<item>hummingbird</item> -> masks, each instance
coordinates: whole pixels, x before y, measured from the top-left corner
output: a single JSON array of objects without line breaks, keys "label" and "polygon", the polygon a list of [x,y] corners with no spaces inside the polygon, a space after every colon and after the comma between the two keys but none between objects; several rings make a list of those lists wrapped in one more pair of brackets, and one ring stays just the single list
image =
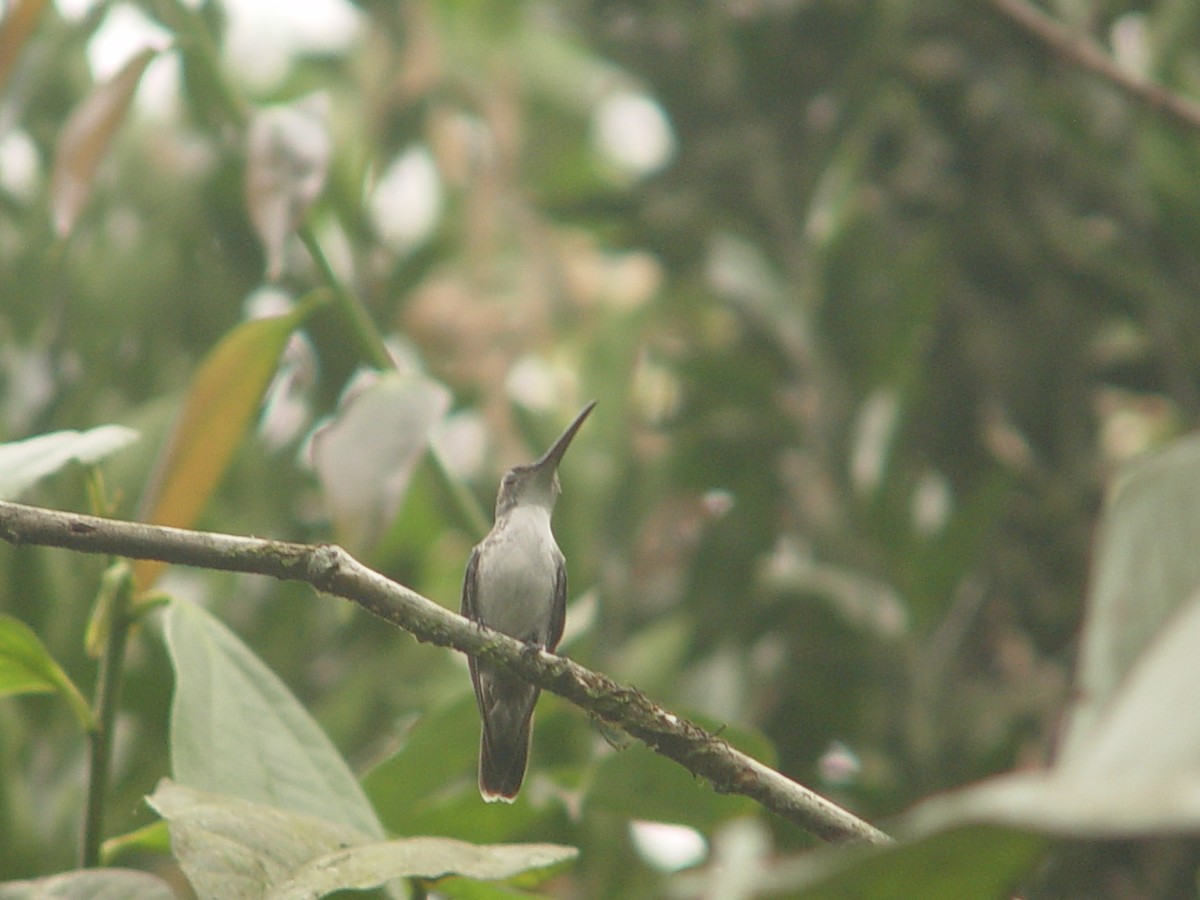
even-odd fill
[{"label": "hummingbird", "polygon": [[[551,531],[551,513],[561,489],[557,469],[573,438],[596,404],[591,400],[540,459],[512,468],[501,478],[492,530],[472,551],[465,572],[461,612],[463,616],[522,641],[531,647],[554,652],[564,630],[567,583],[565,559]],[[513,803],[524,779],[528,761],[533,713],[540,689],[494,666],[469,657],[470,672],[482,722],[478,774],[479,790],[484,801]]]}]

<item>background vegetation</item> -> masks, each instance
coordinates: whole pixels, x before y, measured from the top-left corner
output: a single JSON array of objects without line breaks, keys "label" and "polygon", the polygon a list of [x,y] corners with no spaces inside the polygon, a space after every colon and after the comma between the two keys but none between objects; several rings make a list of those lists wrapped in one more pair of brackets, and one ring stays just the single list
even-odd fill
[{"label": "background vegetation", "polygon": [[[447,388],[431,394],[437,454],[417,456],[397,511],[338,508],[345,473],[378,473],[344,449],[314,475],[304,441],[361,365],[379,364],[379,349],[334,300],[311,314],[289,348],[259,428],[243,441],[195,524],[215,530],[299,540],[338,539],[380,571],[453,608],[478,521],[456,486],[486,511],[502,469],[537,455],[587,398],[600,403],[567,458],[555,531],[569,561],[573,602],[567,655],[744,739],[783,771],[879,823],[937,792],[1053,759],[1077,661],[1092,541],[1104,486],[1117,465],[1194,427],[1200,408],[1200,134],[1084,69],[987,2],[359,2],[344,46],[296,52],[274,78],[250,75],[234,54],[223,4],[100,3],[79,19],[39,3],[9,4],[7,23],[32,9],[30,31],[0,49],[0,439],[120,422],[143,436],[104,467],[115,515],[133,518],[168,428],[206,355],[253,311],[278,310],[319,287],[357,297],[403,369]],[[306,705],[357,772],[391,831],[492,841],[545,840],[582,847],[580,861],[544,889],[559,896],[654,896],[668,876],[632,847],[631,819],[687,823],[719,847],[753,816],[781,858],[811,846],[813,839],[707,788],[639,746],[617,753],[577,710],[550,696],[540,709],[531,780],[515,810],[484,809],[473,792],[476,726],[464,663],[298,586],[173,569],[159,587],[201,601],[236,632]],[[0,878],[32,877],[71,868],[77,857],[84,745],[69,709],[36,695],[0,703]],[[75,162],[92,194],[75,214],[61,179],[65,122],[98,81],[87,60],[114,16],[136,10],[172,43],[157,59],[180,72],[175,105],[133,104],[95,171]],[[152,617],[131,639],[104,832],[118,835],[155,820],[142,800],[166,773],[172,671]],[[87,695],[96,673],[83,639],[104,561],[50,550],[0,550],[0,607],[32,627]],[[1053,3],[1061,22],[1109,49],[1120,65],[1184,95],[1200,96],[1200,6],[1162,3]],[[1196,892],[1196,844],[1176,839],[1061,844],[1029,878],[1023,896],[1174,897]],[[250,138],[257,111],[319,93],[314,127],[328,133],[327,176],[320,141],[282,128],[286,167]],[[25,497],[56,508],[87,508],[86,477],[66,473]],[[383,420],[352,435],[364,458],[393,453]],[[267,188],[247,188],[255,165],[267,165]],[[388,171],[410,177],[387,195]]]}]

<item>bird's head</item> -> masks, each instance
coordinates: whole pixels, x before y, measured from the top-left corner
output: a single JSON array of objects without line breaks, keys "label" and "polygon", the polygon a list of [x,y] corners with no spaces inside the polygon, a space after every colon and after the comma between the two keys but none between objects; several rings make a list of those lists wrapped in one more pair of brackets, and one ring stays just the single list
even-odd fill
[{"label": "bird's head", "polygon": [[539,505],[551,510],[561,490],[558,474],[559,464],[575,435],[594,407],[596,401],[591,401],[582,410],[548,450],[538,459],[530,464],[517,466],[509,470],[502,478],[497,498],[496,511],[497,518],[518,505]]}]

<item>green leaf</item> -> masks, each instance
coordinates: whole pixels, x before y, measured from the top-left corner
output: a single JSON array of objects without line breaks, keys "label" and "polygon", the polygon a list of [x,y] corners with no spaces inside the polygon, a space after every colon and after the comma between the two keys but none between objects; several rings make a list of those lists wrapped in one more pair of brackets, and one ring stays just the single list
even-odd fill
[{"label": "green leaf", "polygon": [[149,802],[169,823],[176,854],[196,893],[203,898],[268,897],[277,900],[319,897],[338,890],[372,888],[398,878],[438,879],[453,874],[481,880],[505,880],[528,872],[559,868],[577,856],[576,848],[545,844],[476,845],[449,838],[419,837],[383,842],[372,841],[356,830],[318,818],[240,799],[197,791],[163,779]]},{"label": "green leaf", "polygon": [[90,730],[93,724],[92,713],[85,699],[64,671],[53,658],[33,630],[19,620],[7,614],[0,613],[0,696],[28,693],[44,693],[57,692],[67,700],[84,730]]},{"label": "green leaf", "polygon": [[[1173,443],[1160,452],[1131,463],[1116,478],[1108,494],[1096,544],[1091,582],[1092,586],[1078,672],[1078,701],[1073,708],[1063,750],[1071,753],[1086,741],[1138,659],[1200,584],[1200,436],[1192,436]],[[1189,702],[1180,711],[1193,707]]]},{"label": "green leaf", "polygon": [[321,818],[354,829],[373,839],[383,837],[383,829],[367,798],[335,746],[277,676],[220,622],[196,605],[176,600],[165,610],[164,633],[177,680],[171,711],[170,740],[172,770],[177,781],[197,789],[230,795]]},{"label": "green leaf", "polygon": [[[223,475],[235,451],[252,422],[270,382],[288,338],[316,306],[306,302],[285,315],[245,322],[226,335],[204,360],[192,380],[180,414],[158,460],[155,475],[142,500],[139,518],[146,523],[185,528],[194,524]],[[148,589],[166,566],[162,562],[142,560],[135,563],[135,580],[140,590]]]},{"label": "green leaf", "polygon": [[0,883],[0,900],[121,900],[175,900],[176,895],[169,885],[158,877],[141,871],[117,869],[94,869],[63,873],[38,879]]},{"label": "green leaf", "polygon": [[57,472],[72,463],[93,464],[138,440],[138,432],[118,425],[104,425],[82,432],[70,430],[58,431],[0,445],[0,500],[14,500],[26,490],[44,477]]},{"label": "green leaf", "polygon": [[71,114],[63,128],[56,149],[51,178],[50,193],[55,230],[59,237],[65,237],[71,233],[89,198],[95,173],[108,149],[116,132],[126,115],[145,69],[159,52],[153,49],[146,49],[132,57],[115,76],[106,82],[95,87]]}]

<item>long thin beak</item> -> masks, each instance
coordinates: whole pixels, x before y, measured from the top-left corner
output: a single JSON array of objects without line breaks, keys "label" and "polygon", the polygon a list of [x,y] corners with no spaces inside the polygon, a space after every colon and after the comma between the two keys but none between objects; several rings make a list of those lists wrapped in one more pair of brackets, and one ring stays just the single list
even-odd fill
[{"label": "long thin beak", "polygon": [[529,467],[541,471],[556,471],[562,458],[577,432],[589,415],[596,404],[595,399],[587,404],[548,450]]}]

